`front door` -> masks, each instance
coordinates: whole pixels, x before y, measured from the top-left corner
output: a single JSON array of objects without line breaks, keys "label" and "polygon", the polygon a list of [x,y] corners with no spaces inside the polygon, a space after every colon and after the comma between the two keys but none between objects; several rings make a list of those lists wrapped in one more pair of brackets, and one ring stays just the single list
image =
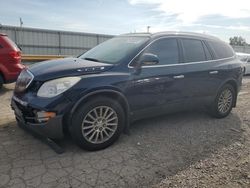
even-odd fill
[{"label": "front door", "polygon": [[[177,39],[173,38],[161,38],[151,43],[142,53],[150,53],[158,56],[159,60],[159,64],[155,65],[147,66],[142,66],[139,74],[135,74],[131,73],[133,78],[134,87],[132,96],[131,100],[131,111],[135,114],[139,116],[140,113],[151,113],[148,115],[153,115],[153,111],[157,113],[159,109],[163,114],[165,110],[168,110],[164,107],[174,107],[176,103],[180,104],[185,101],[185,64],[179,64],[180,60],[179,51],[179,47]],[[135,68],[131,68],[131,72],[134,72]],[[139,57],[134,61],[138,61],[140,57]]]}]

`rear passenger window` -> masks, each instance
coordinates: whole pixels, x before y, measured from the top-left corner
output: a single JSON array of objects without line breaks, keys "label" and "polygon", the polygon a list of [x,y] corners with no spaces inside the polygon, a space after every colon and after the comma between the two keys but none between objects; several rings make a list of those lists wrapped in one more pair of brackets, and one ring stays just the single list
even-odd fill
[{"label": "rear passenger window", "polygon": [[213,50],[215,54],[216,59],[219,59],[226,58],[234,56],[234,52],[233,51],[228,45],[223,43],[224,42],[208,41],[208,43]]},{"label": "rear passenger window", "polygon": [[188,63],[189,62],[195,62],[202,61],[206,61],[206,57],[203,46],[202,42],[200,40],[192,39],[182,39],[183,48],[184,58],[184,62]]},{"label": "rear passenger window", "polygon": [[170,64],[175,64],[179,63],[179,56],[178,49],[177,40],[172,38],[160,39],[151,44],[144,52],[145,53],[151,53],[158,56],[159,60],[159,64],[163,65]]}]

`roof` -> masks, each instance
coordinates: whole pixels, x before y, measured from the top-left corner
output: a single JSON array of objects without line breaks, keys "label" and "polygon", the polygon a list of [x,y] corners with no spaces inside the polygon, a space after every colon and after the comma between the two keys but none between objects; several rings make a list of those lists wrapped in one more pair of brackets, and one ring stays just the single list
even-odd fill
[{"label": "roof", "polygon": [[146,36],[153,38],[157,38],[165,36],[181,36],[192,37],[205,39],[212,40],[220,40],[219,38],[209,35],[200,33],[190,32],[171,31],[164,31],[166,32],[149,33],[131,33],[120,35],[123,36],[141,36],[148,37]]},{"label": "roof", "polygon": [[123,34],[119,36],[133,36],[146,37],[150,37],[153,35],[150,33],[125,33],[127,34]]}]

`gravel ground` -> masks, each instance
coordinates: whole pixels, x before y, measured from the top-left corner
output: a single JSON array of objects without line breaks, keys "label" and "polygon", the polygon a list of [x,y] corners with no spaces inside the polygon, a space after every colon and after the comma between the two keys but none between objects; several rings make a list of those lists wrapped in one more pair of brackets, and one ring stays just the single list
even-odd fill
[{"label": "gravel ground", "polygon": [[239,96],[237,107],[233,113],[238,114],[241,124],[235,128],[229,129],[240,137],[237,140],[231,144],[218,150],[214,149],[210,156],[191,165],[187,168],[180,171],[176,174],[169,176],[159,184],[153,187],[165,188],[166,187],[202,187],[207,188],[214,187],[218,188],[219,187],[234,188],[241,187],[250,188],[250,78],[245,78],[242,90]]},{"label": "gravel ground", "polygon": [[13,85],[6,85],[0,93],[1,102],[0,131],[0,187],[109,187],[207,187],[226,187],[249,186],[249,150],[250,96],[250,77],[244,79],[244,85],[240,95],[237,108],[226,118],[220,120],[212,118],[203,112],[188,112],[162,116],[136,122],[131,127],[131,135],[122,135],[118,142],[104,150],[96,152],[89,152],[81,150],[68,137],[59,143],[65,148],[66,152],[60,155],[56,154],[51,148],[16,126],[12,112],[9,106]]}]

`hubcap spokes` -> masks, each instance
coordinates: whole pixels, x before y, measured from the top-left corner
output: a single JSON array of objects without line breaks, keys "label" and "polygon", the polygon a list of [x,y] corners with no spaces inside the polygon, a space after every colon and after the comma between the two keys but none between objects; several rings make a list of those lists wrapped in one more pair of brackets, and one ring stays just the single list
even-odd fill
[{"label": "hubcap spokes", "polygon": [[106,141],[112,137],[116,130],[118,125],[118,117],[115,111],[111,108],[107,106],[98,106],[93,109],[87,113],[87,114],[84,118],[82,124],[82,133],[84,138],[88,141],[95,144],[102,143]]},{"label": "hubcap spokes", "polygon": [[227,113],[229,111],[232,104],[232,98],[233,100],[232,92],[228,89],[227,89],[223,91],[220,96],[218,102],[218,108],[219,112],[223,113]]}]

